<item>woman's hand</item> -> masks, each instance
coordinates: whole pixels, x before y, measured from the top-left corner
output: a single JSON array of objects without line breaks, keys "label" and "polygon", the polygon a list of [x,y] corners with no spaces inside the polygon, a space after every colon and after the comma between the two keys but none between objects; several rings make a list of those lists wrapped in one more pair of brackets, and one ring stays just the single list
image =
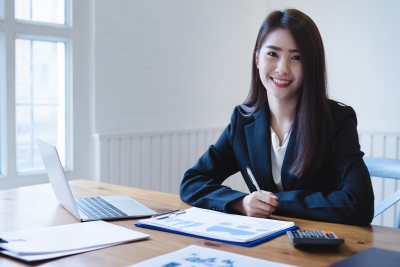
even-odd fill
[{"label": "woman's hand", "polygon": [[279,205],[277,201],[278,197],[267,191],[262,191],[262,194],[256,191],[251,194],[237,200],[231,203],[230,208],[231,208],[247,216],[263,218],[268,218],[272,212],[274,212]]}]

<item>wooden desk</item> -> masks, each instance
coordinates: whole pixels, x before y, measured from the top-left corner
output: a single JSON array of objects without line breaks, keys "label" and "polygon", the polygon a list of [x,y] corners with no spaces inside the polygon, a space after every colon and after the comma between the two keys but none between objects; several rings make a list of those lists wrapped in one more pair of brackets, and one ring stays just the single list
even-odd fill
[{"label": "wooden desk", "polygon": [[[213,248],[282,263],[303,266],[326,266],[371,247],[376,247],[400,252],[400,229],[377,226],[369,226],[361,227],[318,222],[274,216],[271,218],[293,221],[304,230],[330,230],[339,236],[346,239],[344,244],[335,248],[316,248],[298,249],[293,247],[284,235],[251,248],[243,247],[191,237],[142,228],[133,225],[139,220],[122,220],[110,221],[115,224],[152,235],[150,239],[111,247],[99,250],[61,258],[28,264],[0,255],[0,266],[117,266],[125,266],[186,247],[191,244]],[[45,184],[8,190],[0,191],[0,232],[77,223],[78,221],[63,208],[58,203],[49,184]],[[116,195],[128,195],[148,207],[158,212],[189,208],[189,205],[181,201],[178,195],[164,193],[82,180],[70,181],[71,188],[75,197],[82,197]]]}]

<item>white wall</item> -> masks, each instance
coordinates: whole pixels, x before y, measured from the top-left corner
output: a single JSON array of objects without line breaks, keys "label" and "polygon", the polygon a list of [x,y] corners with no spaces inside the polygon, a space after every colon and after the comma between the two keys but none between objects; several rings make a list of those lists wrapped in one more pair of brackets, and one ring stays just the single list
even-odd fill
[{"label": "white wall", "polygon": [[349,1],[343,0],[328,1],[312,0],[288,0],[282,1],[270,0],[271,9],[295,8],[301,10],[312,18],[318,26],[324,42],[327,60],[329,90],[331,98],[342,102],[353,107],[358,115],[358,129],[366,131],[400,132],[400,87],[397,82],[400,69],[400,54],[398,50],[400,46],[400,17],[398,13],[400,9],[400,1],[396,0],[373,1],[369,0],[353,0]]},{"label": "white wall", "polygon": [[250,78],[251,55],[258,29],[266,15],[273,10],[294,7],[306,13],[315,21],[321,32],[326,50],[330,96],[351,106],[356,110],[359,121],[359,130],[400,132],[400,104],[400,89],[396,84],[397,73],[400,69],[400,55],[396,48],[400,46],[400,18],[396,13],[400,8],[400,1],[337,0],[333,1],[305,0],[210,1],[118,0],[113,1],[97,0],[95,6],[95,130],[100,133],[128,131],[140,129],[213,126],[223,126],[228,123],[233,107],[244,100],[249,88]]},{"label": "white wall", "polygon": [[259,0],[246,1],[236,0],[215,1],[211,0],[185,1],[144,0],[140,1],[117,0],[113,1],[99,0],[95,2],[95,86],[96,90],[95,107],[96,132],[101,133],[127,131],[143,129],[185,127],[220,126],[227,125],[234,107],[245,99],[250,83],[251,56],[258,28],[268,11],[267,2]]}]

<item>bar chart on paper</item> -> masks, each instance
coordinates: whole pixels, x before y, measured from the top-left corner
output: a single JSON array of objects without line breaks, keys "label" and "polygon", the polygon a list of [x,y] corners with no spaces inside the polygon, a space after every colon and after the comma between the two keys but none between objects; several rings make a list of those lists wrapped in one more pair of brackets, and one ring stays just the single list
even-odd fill
[{"label": "bar chart on paper", "polygon": [[288,267],[293,265],[282,264],[274,262],[241,255],[209,248],[202,247],[194,245],[192,245],[180,250],[157,257],[131,266],[129,267],[178,267],[237,267],[241,266],[264,267]]},{"label": "bar chart on paper", "polygon": [[294,226],[294,222],[288,222],[269,219],[265,219],[222,213],[193,207],[186,210],[186,213],[173,217],[169,217],[161,219],[152,218],[139,221],[139,223],[185,233],[212,238],[236,242],[249,242],[288,228]]}]

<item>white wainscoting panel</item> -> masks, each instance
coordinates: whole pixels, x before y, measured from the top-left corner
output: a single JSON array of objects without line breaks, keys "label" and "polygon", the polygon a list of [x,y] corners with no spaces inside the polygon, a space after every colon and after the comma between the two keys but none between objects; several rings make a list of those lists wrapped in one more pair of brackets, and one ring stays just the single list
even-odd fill
[{"label": "white wainscoting panel", "polygon": [[[365,156],[380,157],[387,158],[400,159],[400,133],[361,132],[359,134],[361,149],[365,154]],[[371,177],[375,198],[375,205],[396,191],[400,189],[400,180],[390,179],[384,179],[377,177]],[[386,226],[394,228],[400,208],[400,204],[399,202],[387,210],[373,220],[372,224]]]},{"label": "white wainscoting panel", "polygon": [[[221,134],[224,128],[218,128],[186,129],[180,130],[140,132],[117,134],[99,134],[94,136],[94,140],[98,143],[100,153],[99,158],[99,163],[100,168],[98,180],[103,182],[171,193],[179,194],[179,190],[181,181],[185,172],[196,163],[202,154],[207,150],[210,145],[214,144]],[[249,192],[240,172],[225,180],[224,184],[236,190]]]},{"label": "white wainscoting panel", "polygon": [[[99,147],[99,181],[115,184],[172,193],[179,194],[180,183],[186,170],[192,167],[209,146],[215,143],[224,129],[219,128],[184,129],[111,134],[100,134],[93,136]],[[368,156],[400,159],[400,134],[372,132],[359,132],[361,150]],[[384,179],[376,177],[371,177],[374,191],[376,204],[400,188],[400,182],[393,179]],[[373,220],[373,224],[394,227],[400,207],[400,202]],[[249,192],[240,172],[226,179],[224,184],[236,190]]]}]

